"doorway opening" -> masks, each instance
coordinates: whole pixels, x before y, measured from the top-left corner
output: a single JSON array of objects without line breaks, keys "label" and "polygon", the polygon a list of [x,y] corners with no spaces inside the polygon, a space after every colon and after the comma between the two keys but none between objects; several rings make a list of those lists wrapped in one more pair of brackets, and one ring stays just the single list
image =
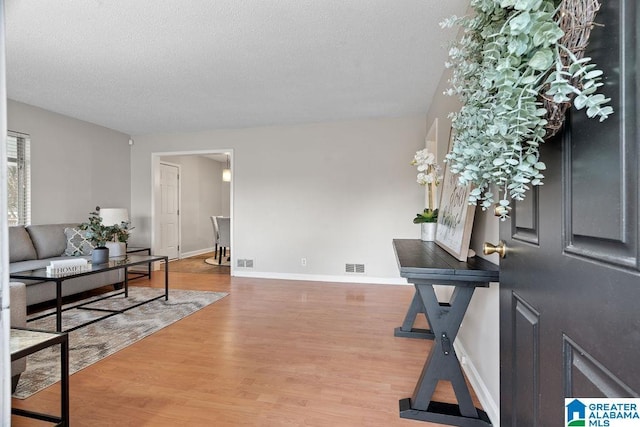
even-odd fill
[{"label": "doorway opening", "polygon": [[[167,255],[171,261],[185,260],[181,265],[185,266],[189,264],[186,260],[205,262],[205,258],[213,257],[215,246],[214,229],[210,216],[220,216],[233,218],[233,180],[223,180],[223,170],[228,168],[233,171],[233,149],[219,149],[203,151],[161,152],[152,154],[152,223],[151,243],[153,253]],[[230,257],[228,262],[214,267],[225,267],[226,274],[232,274],[232,263]],[[233,222],[231,221],[230,241],[233,240]]]}]

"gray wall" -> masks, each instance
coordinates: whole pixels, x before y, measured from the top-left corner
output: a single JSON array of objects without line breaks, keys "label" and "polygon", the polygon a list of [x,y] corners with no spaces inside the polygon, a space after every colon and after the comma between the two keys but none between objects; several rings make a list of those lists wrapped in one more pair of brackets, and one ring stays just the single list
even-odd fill
[{"label": "gray wall", "polygon": [[[154,153],[169,155],[176,151],[233,150],[233,204],[231,211],[233,219],[232,256],[236,259],[254,259],[254,269],[233,269],[234,275],[364,281],[375,281],[381,278],[387,283],[400,280],[391,243],[393,238],[419,238],[419,227],[411,222],[423,204],[423,189],[415,183],[415,168],[409,164],[416,150],[424,145],[426,126],[423,116],[392,119],[366,120],[234,130],[220,130],[195,133],[147,135],[136,136],[132,152],[132,209],[134,222],[146,225],[136,235],[151,244],[151,220],[152,158]],[[365,275],[355,277],[345,272],[345,263],[365,263],[367,271]],[[300,265],[302,257],[307,258],[307,266]]]},{"label": "gray wall", "polygon": [[223,164],[219,162],[200,155],[185,155],[183,156],[162,156],[160,160],[181,166],[180,187],[181,215],[181,256],[187,256],[202,253],[213,248],[213,229],[210,216],[215,215],[230,216],[230,184],[221,180]]},{"label": "gray wall", "polygon": [[96,206],[129,208],[131,197],[130,155],[129,136],[103,127],[14,101],[8,99],[8,129],[28,134],[31,138],[31,152],[32,216],[31,220],[32,224],[75,222],[85,221]]}]

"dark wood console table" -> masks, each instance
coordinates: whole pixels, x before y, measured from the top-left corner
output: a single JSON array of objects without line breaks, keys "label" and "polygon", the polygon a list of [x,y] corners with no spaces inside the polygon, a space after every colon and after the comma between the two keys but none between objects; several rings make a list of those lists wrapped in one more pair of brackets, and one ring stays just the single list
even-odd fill
[{"label": "dark wood console table", "polygon": [[[480,257],[471,258],[464,262],[459,261],[433,242],[425,242],[415,239],[394,239],[393,244],[401,275],[415,286],[416,292],[401,327],[395,329],[395,336],[435,340],[413,393],[412,397],[400,400],[400,417],[417,420],[466,427],[484,427],[492,425],[486,413],[474,406],[453,346],[454,341],[474,291],[478,287],[488,287],[490,282],[497,282],[499,278],[498,266]],[[454,390],[458,404],[439,402],[431,400],[439,380],[450,381]],[[455,287],[452,297],[448,303],[439,303],[432,285],[446,285]],[[425,313],[430,329],[421,329],[413,328],[414,321],[420,313]]]}]

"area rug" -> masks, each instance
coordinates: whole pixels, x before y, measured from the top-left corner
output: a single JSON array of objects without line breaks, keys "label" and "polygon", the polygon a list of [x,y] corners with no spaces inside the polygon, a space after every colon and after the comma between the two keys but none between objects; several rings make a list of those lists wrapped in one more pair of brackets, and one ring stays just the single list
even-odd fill
[{"label": "area rug", "polygon": [[230,266],[230,261],[229,256],[225,256],[227,257],[223,257],[223,261],[219,264],[218,259],[214,257],[207,258],[203,261],[207,264],[217,266]]},{"label": "area rug", "polygon": [[[184,290],[170,290],[168,302],[162,298],[80,328],[69,333],[69,372],[72,374],[199,310],[225,297],[228,293]],[[53,346],[27,357],[27,370],[23,372],[13,397],[24,399],[60,380],[60,367],[59,346]],[[99,308],[120,309],[155,296],[163,294],[164,290],[159,288],[129,287],[129,298],[119,295],[108,299],[94,302],[90,306]],[[78,309],[74,309],[63,312],[63,327],[66,329],[100,316],[105,313]],[[55,330],[55,315],[27,323],[27,327],[36,329]]]}]

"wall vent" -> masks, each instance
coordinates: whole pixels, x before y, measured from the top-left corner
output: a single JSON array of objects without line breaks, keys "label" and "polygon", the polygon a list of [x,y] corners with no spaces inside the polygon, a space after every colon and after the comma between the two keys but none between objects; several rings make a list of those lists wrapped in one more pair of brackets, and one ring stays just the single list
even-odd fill
[{"label": "wall vent", "polygon": [[242,268],[253,268],[254,264],[254,260],[252,259],[237,259],[237,267]]},{"label": "wall vent", "polygon": [[360,274],[365,273],[365,265],[363,264],[352,264],[349,263],[345,264],[345,272],[350,273],[358,273]]}]

